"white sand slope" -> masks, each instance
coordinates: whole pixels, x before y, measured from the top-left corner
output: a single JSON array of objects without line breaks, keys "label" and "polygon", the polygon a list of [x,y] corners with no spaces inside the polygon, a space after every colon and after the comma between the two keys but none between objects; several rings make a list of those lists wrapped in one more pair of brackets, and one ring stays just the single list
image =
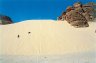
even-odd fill
[{"label": "white sand slope", "polygon": [[[69,53],[77,53],[82,52],[95,51],[96,49],[96,32],[95,34],[96,26],[96,22],[92,22],[90,23],[90,27],[84,28],[75,28],[71,26],[65,21],[61,21],[47,20],[28,20],[30,21],[26,21],[14,24],[8,25],[4,25],[0,26],[0,44],[3,44],[0,47],[1,47],[1,51],[0,54],[11,55],[55,55],[55,54],[57,55]],[[32,32],[30,33],[28,35],[28,32]],[[19,35],[20,37],[18,38],[17,36]]]}]

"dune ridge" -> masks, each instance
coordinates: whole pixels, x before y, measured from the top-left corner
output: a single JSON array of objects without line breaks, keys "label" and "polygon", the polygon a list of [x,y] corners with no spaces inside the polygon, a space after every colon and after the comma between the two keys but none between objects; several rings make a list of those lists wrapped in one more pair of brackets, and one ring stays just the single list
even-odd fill
[{"label": "dune ridge", "polygon": [[[1,47],[1,51],[3,52],[0,52],[1,55],[57,55],[71,53],[87,52],[90,51],[96,51],[96,32],[95,34],[96,26],[96,22],[89,22],[89,27],[83,28],[75,28],[71,26],[65,21],[61,21],[47,20],[28,20],[26,21],[25,21],[18,23],[7,25],[1,25],[0,28],[1,29],[0,34],[1,34],[0,43],[2,44]],[[18,36],[19,34],[19,38]]]}]

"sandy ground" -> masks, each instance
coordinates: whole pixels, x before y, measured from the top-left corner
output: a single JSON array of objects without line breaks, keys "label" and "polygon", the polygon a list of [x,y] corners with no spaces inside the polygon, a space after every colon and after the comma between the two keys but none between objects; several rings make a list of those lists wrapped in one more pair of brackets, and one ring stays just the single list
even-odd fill
[{"label": "sandy ground", "polygon": [[[29,20],[27,21],[26,21],[18,23],[7,25],[1,25],[0,28],[0,51],[1,49],[0,54],[3,55],[58,55],[74,53],[89,52],[87,51],[93,52],[91,51],[96,51],[96,32],[95,34],[96,26],[96,22],[90,22],[90,27],[84,28],[75,28],[71,26],[65,21],[61,21],[47,20]],[[18,36],[19,34],[19,38]]]},{"label": "sandy ground", "polygon": [[67,55],[56,55],[58,56],[54,55],[42,56],[21,56],[23,55],[19,56],[21,55],[17,56],[19,55],[15,56],[2,56],[1,61],[0,59],[0,63],[96,63],[96,54],[95,56],[96,51],[95,53],[87,53],[77,54],[69,55],[71,54]]}]

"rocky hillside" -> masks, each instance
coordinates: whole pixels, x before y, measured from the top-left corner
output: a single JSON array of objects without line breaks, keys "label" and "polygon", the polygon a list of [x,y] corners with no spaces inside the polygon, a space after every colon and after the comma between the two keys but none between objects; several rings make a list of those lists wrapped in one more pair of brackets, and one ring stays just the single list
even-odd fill
[{"label": "rocky hillside", "polygon": [[58,17],[58,20],[62,20],[62,21],[66,20],[69,24],[77,28],[78,27],[89,27],[88,21],[89,23],[89,21],[93,22],[96,17],[96,3],[90,2],[86,4],[83,4],[79,2],[77,2],[72,5],[74,6],[69,6],[65,9],[67,10],[65,11],[61,14],[62,15]]},{"label": "rocky hillside", "polygon": [[0,15],[0,25],[4,25],[13,23],[12,19],[8,16],[2,15]]}]

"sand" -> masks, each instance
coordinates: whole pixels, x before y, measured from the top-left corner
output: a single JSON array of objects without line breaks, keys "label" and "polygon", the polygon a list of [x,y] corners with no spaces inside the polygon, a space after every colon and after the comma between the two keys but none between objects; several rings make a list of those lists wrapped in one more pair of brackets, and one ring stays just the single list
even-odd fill
[{"label": "sand", "polygon": [[[71,26],[65,21],[61,21],[47,20],[28,20],[26,21],[25,21],[13,24],[7,25],[0,25],[0,49],[1,47],[0,55],[56,55],[69,54],[74,53],[89,52],[96,51],[96,32],[95,34],[96,26],[96,22],[90,22],[90,27],[84,28],[75,28]],[[18,36],[19,34],[19,38]]]}]

